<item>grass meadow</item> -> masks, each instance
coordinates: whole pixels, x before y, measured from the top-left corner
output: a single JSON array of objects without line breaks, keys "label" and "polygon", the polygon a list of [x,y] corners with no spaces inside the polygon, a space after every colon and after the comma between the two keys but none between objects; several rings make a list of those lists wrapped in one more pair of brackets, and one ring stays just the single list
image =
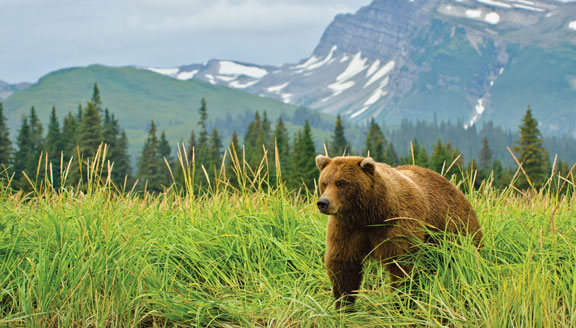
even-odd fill
[{"label": "grass meadow", "polygon": [[[30,194],[9,190],[10,180],[5,178],[0,190],[0,326],[21,327],[370,327],[397,326],[434,327],[576,327],[576,203],[574,178],[552,177],[541,191],[520,191],[512,187],[496,190],[486,180],[480,188],[466,193],[479,217],[485,237],[483,249],[477,250],[468,238],[447,236],[439,246],[422,244],[419,252],[406,259],[415,262],[414,270],[403,288],[392,290],[386,271],[377,263],[369,261],[354,313],[341,313],[335,310],[328,277],[323,266],[327,217],[316,212],[314,192],[295,192],[283,188],[262,188],[260,179],[251,180],[239,164],[236,174],[244,175],[242,188],[234,189],[221,182],[214,181],[207,193],[200,195],[191,192],[191,171],[187,167],[187,191],[171,190],[155,195],[130,191],[119,192],[103,178],[97,178],[100,162],[85,166],[89,172],[85,185],[53,191],[48,181]],[[471,177],[457,184],[464,190],[473,183]]]}]

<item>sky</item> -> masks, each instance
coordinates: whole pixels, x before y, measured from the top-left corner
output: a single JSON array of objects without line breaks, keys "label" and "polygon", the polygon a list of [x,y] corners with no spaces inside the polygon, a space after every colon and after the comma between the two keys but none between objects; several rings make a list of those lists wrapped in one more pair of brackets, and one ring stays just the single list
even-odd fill
[{"label": "sky", "polygon": [[94,64],[117,66],[131,65],[161,67],[171,67],[204,62],[213,58],[234,60],[257,64],[274,65],[297,62],[309,56],[320,39],[323,31],[337,14],[354,12],[363,6],[369,4],[371,0],[0,0],[0,79],[10,83],[35,82],[42,76],[57,69]]}]

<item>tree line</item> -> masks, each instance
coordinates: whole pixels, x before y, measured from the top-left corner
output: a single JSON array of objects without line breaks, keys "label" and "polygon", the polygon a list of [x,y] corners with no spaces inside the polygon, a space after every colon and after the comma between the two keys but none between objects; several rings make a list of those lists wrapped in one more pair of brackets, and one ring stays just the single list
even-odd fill
[{"label": "tree line", "polygon": [[[92,96],[85,105],[80,105],[76,113],[69,112],[60,124],[53,107],[45,134],[34,107],[23,117],[14,149],[10,139],[2,104],[0,102],[0,161],[5,177],[11,178],[11,185],[17,189],[30,190],[36,182],[49,178],[53,186],[58,188],[66,184],[75,186],[87,180],[85,166],[102,151],[101,145],[106,144],[108,161],[99,174],[108,177],[117,186],[132,186],[138,179],[140,188],[156,193],[171,187],[184,188],[186,184],[193,185],[197,191],[223,181],[236,188],[256,183],[269,188],[285,182],[291,188],[315,189],[314,181],[318,174],[314,161],[317,149],[309,119],[303,118],[303,126],[291,136],[282,115],[274,123],[269,120],[266,111],[254,113],[252,119],[242,130],[244,137],[240,141],[235,129],[228,145],[224,145],[221,133],[214,125],[210,126],[207,104],[203,98],[198,110],[199,119],[188,140],[179,145],[180,153],[174,154],[164,131],[159,131],[154,121],[150,122],[147,139],[136,161],[136,175],[133,174],[128,153],[128,138],[112,112],[103,107],[98,87],[95,83]],[[517,166],[505,165],[494,153],[487,137],[482,138],[482,146],[476,155],[465,163],[460,150],[449,142],[437,139],[429,154],[428,148],[415,137],[411,139],[409,152],[398,153],[390,137],[373,119],[369,124],[361,147],[352,150],[342,118],[337,116],[330,140],[325,141],[325,150],[330,156],[349,155],[371,156],[377,161],[393,165],[414,164],[463,179],[465,172],[477,172],[477,183],[491,177],[496,185],[508,185],[517,172]],[[522,188],[542,185],[550,174],[552,167],[536,121],[528,108],[519,129],[519,136],[513,149],[525,174],[520,174],[516,185]],[[568,162],[560,161],[554,164],[555,171],[565,176],[572,172]],[[313,116],[314,125],[324,124],[319,116]]]}]

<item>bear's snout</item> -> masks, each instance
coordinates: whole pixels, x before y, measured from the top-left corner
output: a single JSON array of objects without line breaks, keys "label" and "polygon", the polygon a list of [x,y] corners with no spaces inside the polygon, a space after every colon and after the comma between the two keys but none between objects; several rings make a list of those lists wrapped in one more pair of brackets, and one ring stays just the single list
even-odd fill
[{"label": "bear's snout", "polygon": [[324,213],[328,210],[330,203],[330,201],[326,198],[320,198],[317,203],[318,208],[320,211],[320,212]]}]

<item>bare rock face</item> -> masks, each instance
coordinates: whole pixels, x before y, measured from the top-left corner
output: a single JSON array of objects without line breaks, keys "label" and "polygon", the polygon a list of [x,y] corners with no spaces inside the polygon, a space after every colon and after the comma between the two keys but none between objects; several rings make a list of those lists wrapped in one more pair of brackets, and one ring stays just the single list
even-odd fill
[{"label": "bare rock face", "polygon": [[490,120],[507,127],[516,127],[527,106],[531,105],[545,132],[555,134],[574,133],[576,118],[573,105],[576,99],[576,4],[547,0],[376,0],[354,14],[338,15],[326,29],[312,55],[298,63],[274,67],[220,60],[212,60],[204,64],[190,65],[174,69],[169,75],[182,79],[197,78],[284,101],[288,103],[307,106],[324,112],[341,114],[347,119],[364,122],[372,118],[389,123],[404,120],[445,120],[458,121],[467,126]]}]

